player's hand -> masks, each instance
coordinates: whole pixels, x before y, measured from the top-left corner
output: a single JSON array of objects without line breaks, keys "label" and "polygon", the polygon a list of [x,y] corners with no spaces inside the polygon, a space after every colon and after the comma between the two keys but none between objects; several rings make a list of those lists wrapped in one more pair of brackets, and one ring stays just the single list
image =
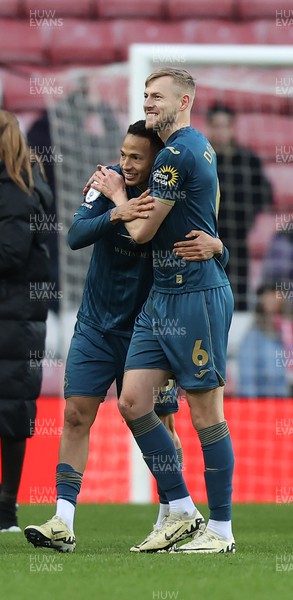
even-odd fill
[{"label": "player's hand", "polygon": [[186,235],[187,241],[180,241],[175,243],[173,249],[174,254],[181,257],[187,261],[191,262],[196,261],[208,260],[212,258],[217,254],[221,254],[223,249],[223,244],[219,238],[215,238],[203,231],[193,230]]},{"label": "player's hand", "polygon": [[102,165],[97,165],[96,167],[97,171],[90,177],[82,191],[84,197],[91,188],[92,183],[94,182],[96,173],[100,171],[102,167]]},{"label": "player's hand", "polygon": [[129,222],[139,218],[145,219],[149,218],[149,213],[154,207],[154,201],[153,197],[149,195],[151,190],[146,190],[140,197],[131,199],[125,204],[117,206],[113,211],[111,217],[111,221],[121,220],[119,221]]},{"label": "player's hand", "polygon": [[124,199],[125,189],[125,183],[123,177],[113,170],[107,168],[103,166],[99,166],[100,168],[93,175],[88,182],[91,188],[96,190],[104,194],[107,198],[111,199],[115,204],[121,198],[121,193],[123,194],[122,199]]}]

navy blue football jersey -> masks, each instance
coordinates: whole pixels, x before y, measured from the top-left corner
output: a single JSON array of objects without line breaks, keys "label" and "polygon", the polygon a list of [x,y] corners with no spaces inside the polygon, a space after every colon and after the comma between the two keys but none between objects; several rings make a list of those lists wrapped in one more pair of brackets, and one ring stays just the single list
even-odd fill
[{"label": "navy blue football jersey", "polygon": [[172,134],[167,140],[166,147],[162,149],[156,157],[150,177],[149,184],[153,196],[173,207],[159,228],[152,241],[154,276],[154,289],[168,293],[180,293],[190,291],[209,289],[229,284],[221,261],[214,258],[206,261],[188,262],[175,256],[172,252],[173,244],[179,240],[184,240],[186,234],[193,229],[202,230],[214,237],[217,237],[217,218],[220,196],[219,184],[217,175],[216,154],[208,141],[202,134],[190,127],[185,127]]}]

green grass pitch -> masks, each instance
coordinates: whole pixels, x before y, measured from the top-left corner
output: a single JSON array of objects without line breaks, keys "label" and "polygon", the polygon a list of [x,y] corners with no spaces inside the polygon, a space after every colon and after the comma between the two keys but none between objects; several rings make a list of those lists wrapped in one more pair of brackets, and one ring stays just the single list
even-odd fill
[{"label": "green grass pitch", "polygon": [[[79,505],[77,509],[75,531],[77,539],[77,548],[75,554],[63,554],[47,549],[36,549],[26,541],[22,533],[0,534],[0,599],[5,600],[64,600],[280,600],[293,599],[293,505],[234,505],[234,531],[237,547],[236,554],[184,556],[167,554],[139,555],[129,553],[129,548],[133,543],[141,541],[149,531],[157,513],[155,505],[141,506],[119,505]],[[32,505],[19,507],[19,520],[21,528],[31,523],[41,523],[52,516],[54,507],[46,505]],[[199,507],[206,515],[206,507]]]}]

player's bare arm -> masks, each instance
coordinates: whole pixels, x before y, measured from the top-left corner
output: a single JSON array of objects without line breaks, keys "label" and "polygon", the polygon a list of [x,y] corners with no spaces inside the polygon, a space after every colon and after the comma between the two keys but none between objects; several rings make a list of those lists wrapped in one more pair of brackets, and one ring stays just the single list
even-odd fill
[{"label": "player's bare arm", "polygon": [[[148,214],[148,219],[139,218],[127,223],[126,227],[133,239],[139,244],[147,243],[152,239],[163,221],[173,206],[168,205],[156,198],[152,198],[149,194],[150,190],[146,190],[140,197],[136,199],[139,203],[143,202],[142,206],[152,206],[152,210]],[[100,191],[113,201],[116,206],[119,210],[128,203],[123,177],[116,172],[102,166],[89,180],[88,183],[94,189]]]}]

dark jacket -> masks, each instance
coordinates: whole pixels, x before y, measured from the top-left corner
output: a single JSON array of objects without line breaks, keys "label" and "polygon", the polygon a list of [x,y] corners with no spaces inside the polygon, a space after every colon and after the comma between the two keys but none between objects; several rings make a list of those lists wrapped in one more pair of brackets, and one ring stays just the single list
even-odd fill
[{"label": "dark jacket", "polygon": [[35,185],[33,192],[28,194],[21,190],[8,176],[4,163],[0,161],[0,437],[28,438],[33,434],[36,409],[36,400],[40,392],[42,375],[41,358],[44,352],[45,344],[47,310],[46,287],[49,281],[49,256],[45,241],[47,235],[43,227],[45,213],[52,203],[52,195],[49,187],[42,177],[38,165],[34,165],[33,170]]}]

